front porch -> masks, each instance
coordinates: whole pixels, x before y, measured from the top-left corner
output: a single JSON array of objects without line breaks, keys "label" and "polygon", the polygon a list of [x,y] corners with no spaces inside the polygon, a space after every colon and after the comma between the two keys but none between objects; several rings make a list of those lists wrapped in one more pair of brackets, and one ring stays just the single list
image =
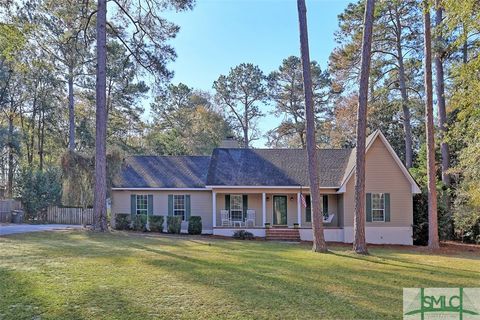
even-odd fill
[{"label": "front porch", "polygon": [[[310,193],[301,188],[258,190],[240,189],[213,190],[212,199],[212,206],[213,234],[223,236],[231,236],[237,230],[241,229],[246,230],[258,237],[266,237],[265,228],[302,229],[311,230],[311,222]],[[324,224],[328,227],[338,227],[338,195],[333,190],[322,190],[321,208],[325,215]]]}]

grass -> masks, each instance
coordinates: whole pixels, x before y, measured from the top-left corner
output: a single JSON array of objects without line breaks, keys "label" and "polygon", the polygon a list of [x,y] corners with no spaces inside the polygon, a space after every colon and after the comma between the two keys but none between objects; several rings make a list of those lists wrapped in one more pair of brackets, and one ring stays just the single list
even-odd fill
[{"label": "grass", "polygon": [[34,233],[0,238],[0,319],[237,319],[251,319],[402,318],[402,287],[480,287],[480,252],[463,252],[447,254],[430,254],[422,249],[384,248],[380,247],[370,248],[371,256],[357,256],[346,246],[333,246],[329,254],[311,253],[309,245],[253,241],[218,240],[206,237],[189,237],[147,236],[123,233],[99,234],[79,231]]}]

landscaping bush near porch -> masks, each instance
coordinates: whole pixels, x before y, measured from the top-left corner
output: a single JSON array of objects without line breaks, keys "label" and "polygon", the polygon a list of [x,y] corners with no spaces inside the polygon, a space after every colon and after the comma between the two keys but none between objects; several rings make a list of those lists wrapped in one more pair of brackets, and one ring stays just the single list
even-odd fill
[{"label": "landscaping bush near porch", "polygon": [[202,221],[200,216],[192,216],[189,218],[188,227],[188,233],[193,235],[197,235],[202,233]]},{"label": "landscaping bush near porch", "polygon": [[130,214],[116,214],[115,217],[115,229],[118,230],[128,230],[130,227],[131,220],[130,218]]},{"label": "landscaping bush near porch", "polygon": [[147,231],[147,215],[144,214],[135,216],[132,223],[130,214],[125,214],[121,213],[115,215],[115,230],[129,230],[140,231],[163,232],[164,217],[162,216],[152,215],[148,216],[148,223],[149,227]]},{"label": "landscaping bush near porch", "polygon": [[136,216],[135,214],[132,224],[132,230],[137,231],[146,231],[147,214],[137,214]]},{"label": "landscaping bush near porch", "polygon": [[170,233],[176,234],[180,234],[181,230],[182,217],[180,216],[168,216],[167,219],[167,231]]},{"label": "landscaping bush near porch", "polygon": [[149,227],[151,232],[163,232],[164,217],[162,216],[153,215],[148,217],[149,221]]},{"label": "landscaping bush near porch", "polygon": [[250,232],[245,230],[237,230],[239,231],[235,231],[233,235],[233,238],[244,240],[250,240],[254,239],[254,235]]}]

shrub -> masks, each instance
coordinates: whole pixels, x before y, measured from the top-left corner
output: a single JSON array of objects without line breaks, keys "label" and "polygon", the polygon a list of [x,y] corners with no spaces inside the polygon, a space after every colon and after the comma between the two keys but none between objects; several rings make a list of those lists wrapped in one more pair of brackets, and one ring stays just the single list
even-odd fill
[{"label": "shrub", "polygon": [[119,213],[121,214],[115,214],[115,229],[118,230],[128,230],[130,225],[130,214]]},{"label": "shrub", "polygon": [[167,219],[167,230],[169,233],[180,234],[181,230],[181,226],[182,218],[181,216],[168,216]]},{"label": "shrub", "polygon": [[46,219],[46,211],[49,206],[54,205],[59,205],[62,193],[61,176],[61,172],[55,167],[49,167],[43,171],[30,169],[26,169],[20,172],[17,187],[17,191],[21,199],[22,205],[27,215],[27,219],[44,220]]},{"label": "shrub", "polygon": [[132,223],[132,229],[135,231],[146,231],[145,226],[146,228],[147,215],[145,214],[138,214],[136,215],[135,215],[133,220]]},{"label": "shrub", "polygon": [[202,224],[201,217],[199,216],[192,216],[189,218],[188,225],[188,233],[193,235],[197,235],[202,233]]},{"label": "shrub", "polygon": [[150,231],[155,232],[162,232],[163,230],[164,217],[162,216],[155,215],[153,216],[149,216],[149,223]]},{"label": "shrub", "polygon": [[233,237],[237,239],[246,240],[251,240],[255,237],[254,236],[252,233],[245,230],[237,230],[239,231],[235,231]]}]

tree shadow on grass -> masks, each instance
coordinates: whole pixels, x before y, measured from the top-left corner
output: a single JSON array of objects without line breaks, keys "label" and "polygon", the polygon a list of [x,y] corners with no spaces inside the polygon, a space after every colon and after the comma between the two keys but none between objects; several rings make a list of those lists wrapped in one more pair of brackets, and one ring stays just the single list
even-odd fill
[{"label": "tree shadow on grass", "polygon": [[[305,300],[305,294],[324,298],[311,303],[321,309],[323,300],[326,305],[342,303],[343,309],[349,309],[343,305],[353,305],[356,317],[362,317],[375,311],[377,317],[387,315],[391,310],[382,309],[383,302],[387,296],[394,305],[394,310],[401,310],[402,288],[427,284],[432,287],[437,287],[468,284],[472,277],[477,275],[470,271],[466,272],[460,271],[456,273],[439,270],[434,266],[411,266],[393,263],[382,257],[358,257],[343,253],[332,252],[332,255],[343,259],[335,262],[334,269],[325,268],[322,264],[322,255],[311,255],[312,260],[318,259],[317,263],[304,263],[311,257],[297,261],[291,258],[284,258],[282,254],[301,249],[288,247],[283,252],[269,253],[267,248],[245,250],[235,250],[231,252],[216,252],[219,256],[219,260],[205,259],[200,255],[192,256],[191,252],[179,253],[143,246],[136,244],[137,248],[158,254],[161,259],[150,259],[146,262],[172,272],[180,273],[185,280],[222,290],[226,288],[225,296],[233,295],[240,304],[258,303],[254,293],[250,299],[248,294],[239,297],[236,292],[247,292],[251,290],[255,293],[258,288],[267,290],[272,300],[295,299],[296,295]],[[342,298],[334,289],[315,286],[319,281],[330,287],[337,286],[348,294]],[[357,303],[359,298],[376,306],[359,308]],[[368,270],[368,263],[380,264],[387,268]],[[404,263],[415,264],[415,262],[408,261]],[[379,309],[385,313],[377,313]],[[324,274],[319,278],[317,274]],[[369,297],[365,297],[366,290]],[[267,305],[262,305],[266,310]],[[358,267],[359,262],[363,263]]]},{"label": "tree shadow on grass", "polygon": [[[480,266],[480,253],[476,254],[471,252],[463,252],[463,254],[445,254],[426,252],[412,252],[410,251],[405,254],[417,257],[422,258],[422,260],[428,260],[429,258],[433,258],[440,257],[446,259],[448,259],[454,263],[454,259],[473,260],[472,263],[476,263]],[[401,258],[393,253],[389,252],[382,251],[377,254],[373,255],[384,258],[388,258],[389,260],[396,261],[402,263],[414,264],[427,267],[432,267],[437,268],[437,266],[431,264],[415,262],[412,262],[411,259]],[[441,266],[442,268],[461,271],[470,272],[475,272],[471,270],[462,269],[445,266]]]},{"label": "tree shadow on grass", "polygon": [[460,276],[460,272],[467,274],[461,276],[468,277],[479,277],[479,273],[471,270],[462,269],[443,266],[439,266],[426,264],[412,261],[408,259],[395,258],[390,255],[377,254],[365,256],[344,252],[345,253],[335,252],[332,251],[331,253],[337,256],[349,259],[362,261],[377,264],[385,265],[394,267],[399,268],[411,269],[417,271],[437,274],[441,276],[457,277]]},{"label": "tree shadow on grass", "polygon": [[[295,276],[296,272],[300,274],[304,271],[293,264],[292,269],[285,269],[285,262],[278,266],[279,273],[275,273],[275,265],[278,261],[270,259],[271,272],[264,272],[266,268],[260,268],[258,263],[251,264],[248,259],[239,263],[226,262],[219,260],[215,261],[199,259],[191,256],[146,247],[145,250],[158,254],[161,258],[147,260],[146,262],[158,268],[174,273],[187,283],[203,286],[218,293],[224,299],[226,304],[235,304],[234,310],[242,310],[244,317],[256,317],[260,314],[267,314],[272,318],[349,318],[353,317],[358,318],[383,318],[392,316],[387,309],[379,310],[378,306],[370,305],[366,302],[359,304],[357,299],[363,296],[362,288],[356,288],[353,282],[344,288],[349,293],[344,295],[324,286],[320,283],[313,283],[308,279]],[[381,298],[382,294],[373,292],[370,296]],[[388,291],[389,288],[384,287],[382,291]],[[339,281],[338,286],[345,285]],[[225,314],[218,314],[219,318]],[[377,287],[383,287],[380,283]]]},{"label": "tree shadow on grass", "polygon": [[43,310],[42,305],[32,293],[31,286],[26,278],[19,278],[14,271],[8,269],[0,266],[0,319],[33,319],[41,315]]},{"label": "tree shadow on grass", "polygon": [[128,291],[132,291],[136,288],[124,288],[119,285],[106,287],[98,285],[92,285],[89,289],[82,293],[78,299],[68,301],[62,314],[59,314],[59,319],[71,319],[75,318],[80,319],[158,319],[159,315],[151,307],[155,306],[155,302],[145,303],[146,296],[139,302],[130,295],[126,295]]}]

